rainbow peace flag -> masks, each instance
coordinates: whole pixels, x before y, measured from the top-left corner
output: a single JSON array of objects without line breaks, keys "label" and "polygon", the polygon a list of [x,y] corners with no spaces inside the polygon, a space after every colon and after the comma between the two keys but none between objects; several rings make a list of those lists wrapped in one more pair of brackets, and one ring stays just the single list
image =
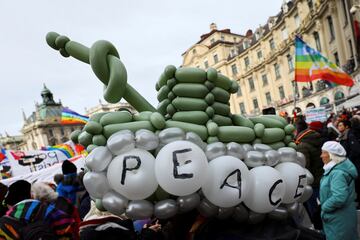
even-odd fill
[{"label": "rainbow peace flag", "polygon": [[73,111],[68,108],[63,108],[61,118],[61,124],[65,125],[78,124],[85,124],[88,122],[89,118],[89,117],[81,115]]},{"label": "rainbow peace flag", "polygon": [[353,79],[340,68],[335,64],[331,62],[320,54],[318,51],[308,46],[303,40],[296,36],[295,43],[296,50],[295,63],[295,81],[300,82],[308,82],[316,80],[324,80],[340,85],[344,85],[350,87],[354,85]]},{"label": "rainbow peace flag", "polygon": [[46,151],[50,151],[57,150],[62,152],[67,158],[71,158],[75,156],[75,153],[73,149],[69,145],[65,144],[61,144],[57,145],[44,147],[42,147],[42,150]]},{"label": "rainbow peace flag", "polygon": [[78,155],[86,155],[87,153],[85,149],[82,145],[78,144],[72,144],[72,145],[67,142],[67,143],[60,144],[52,146],[42,147],[41,150],[48,151],[52,151],[57,150],[62,152],[67,158],[71,158]]}]

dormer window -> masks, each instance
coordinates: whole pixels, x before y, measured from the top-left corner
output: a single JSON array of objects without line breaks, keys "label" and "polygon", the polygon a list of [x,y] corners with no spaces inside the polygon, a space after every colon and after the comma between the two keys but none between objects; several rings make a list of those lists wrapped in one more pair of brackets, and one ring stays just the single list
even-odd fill
[{"label": "dormer window", "polygon": [[249,47],[249,43],[247,39],[243,41],[243,48],[246,49]]},{"label": "dormer window", "polygon": [[194,50],[193,48],[192,53],[195,54],[197,53],[195,48]]}]

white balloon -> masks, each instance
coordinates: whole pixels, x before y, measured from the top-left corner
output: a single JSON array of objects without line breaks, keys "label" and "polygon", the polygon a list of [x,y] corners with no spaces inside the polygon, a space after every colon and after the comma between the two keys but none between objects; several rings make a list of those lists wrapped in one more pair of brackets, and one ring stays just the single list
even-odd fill
[{"label": "white balloon", "polygon": [[90,195],[91,196],[99,199],[103,197],[109,190],[110,189],[109,184],[104,172],[98,173],[100,172],[91,172],[89,171],[84,175],[83,180],[84,185],[86,189]]},{"label": "white balloon", "polygon": [[191,132],[187,132],[186,135],[185,140],[192,142],[197,145],[202,149],[205,150],[207,145],[205,144],[207,143],[203,142],[201,138],[195,133]]},{"label": "white balloon", "polygon": [[174,141],[180,140],[184,140],[186,135],[185,136],[185,132],[181,129],[180,128],[172,127],[173,128],[168,128],[163,130],[159,132],[159,139],[162,144],[166,144],[170,143]]},{"label": "white balloon", "polygon": [[301,166],[305,168],[306,164],[306,158],[304,154],[300,152],[297,152],[297,160],[300,165]]},{"label": "white balloon", "polygon": [[280,162],[297,162],[297,154],[296,150],[290,147],[283,147],[277,150],[280,155]]},{"label": "white balloon", "polygon": [[122,130],[111,135],[107,142],[107,146],[111,152],[115,155],[118,155],[131,150],[131,149],[135,148],[134,134],[131,131],[127,130]]},{"label": "white balloon", "polygon": [[188,141],[175,141],[164,146],[159,152],[156,158],[155,165],[155,173],[157,181],[162,188],[169,193],[178,196],[183,196],[191,194],[197,191],[203,184],[206,179],[206,171],[208,167],[207,157],[200,147],[193,143]]},{"label": "white balloon", "polygon": [[267,213],[272,211],[279,206],[285,193],[285,184],[279,172],[273,168],[268,166],[260,166],[250,170],[249,179],[249,191],[244,200],[245,205],[250,209],[255,212],[260,213]]},{"label": "white balloon", "polygon": [[278,165],[274,168],[280,172],[280,174],[284,180],[286,187],[286,189],[285,194],[283,199],[283,203],[292,203],[298,200],[299,200],[303,193],[307,184],[307,179],[305,169],[303,168],[299,165],[295,163],[291,162],[286,162],[278,164]]},{"label": "white balloon", "polygon": [[246,154],[246,153],[242,145],[239,144],[234,142],[231,142],[226,145],[227,150],[227,154],[226,155],[232,156],[240,159],[244,159]]},{"label": "white balloon", "polygon": [[218,157],[226,155],[226,145],[221,142],[215,142],[207,145],[205,154],[209,161]]},{"label": "white balloon", "polygon": [[257,143],[253,145],[253,147],[255,151],[259,151],[265,153],[267,151],[271,150],[273,149],[269,146],[265,144]]},{"label": "white balloon", "polygon": [[249,171],[245,164],[239,159],[231,156],[223,156],[212,160],[209,164],[206,181],[202,188],[202,192],[209,201],[217,206],[226,208],[235,206],[242,202],[244,198],[247,194],[249,189],[248,188]]},{"label": "white balloon", "polygon": [[245,152],[252,151],[254,151],[254,149],[252,145],[248,144],[243,144],[242,146]]},{"label": "white balloon", "polygon": [[151,131],[146,129],[141,129],[135,132],[135,145],[138,149],[139,148],[146,150],[152,150],[157,148],[159,144],[159,139],[157,135]]},{"label": "white balloon", "polygon": [[244,162],[249,167],[256,167],[265,165],[266,158],[265,157],[264,153],[259,151],[248,151],[246,154]]},{"label": "white balloon", "polygon": [[275,150],[269,150],[264,153],[266,160],[266,165],[271,166],[275,166],[280,160],[280,154]]},{"label": "white balloon", "polygon": [[97,147],[86,157],[85,162],[86,166],[93,171],[100,172],[106,169],[106,168],[111,161],[113,156],[112,155],[108,148],[103,146],[98,146],[100,147]]},{"label": "white balloon", "polygon": [[140,149],[134,149],[130,151],[117,156],[113,159],[108,168],[107,173],[107,177],[110,185],[114,190],[127,198],[131,200],[139,200],[144,199],[148,197],[155,192],[158,186],[155,176],[154,169],[155,160],[153,156],[148,152],[144,150]]},{"label": "white balloon", "polygon": [[306,175],[307,179],[307,184],[310,185],[314,182],[314,177],[311,172],[307,169],[305,168]]}]

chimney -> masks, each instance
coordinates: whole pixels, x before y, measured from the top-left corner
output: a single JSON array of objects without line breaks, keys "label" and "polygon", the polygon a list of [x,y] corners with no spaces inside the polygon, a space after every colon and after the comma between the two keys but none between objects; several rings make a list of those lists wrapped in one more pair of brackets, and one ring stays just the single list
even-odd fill
[{"label": "chimney", "polygon": [[215,23],[211,23],[210,25],[210,29],[211,31],[216,30],[217,30],[217,25]]}]

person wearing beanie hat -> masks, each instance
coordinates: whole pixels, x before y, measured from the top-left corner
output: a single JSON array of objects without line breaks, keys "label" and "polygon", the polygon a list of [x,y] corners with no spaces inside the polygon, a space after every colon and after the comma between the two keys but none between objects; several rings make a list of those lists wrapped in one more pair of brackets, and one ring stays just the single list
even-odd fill
[{"label": "person wearing beanie hat", "polygon": [[323,227],[327,240],[343,239],[352,240],[358,239],[357,226],[357,218],[355,202],[356,195],[355,190],[355,180],[358,175],[356,168],[350,160],[346,158],[346,151],[341,144],[335,141],[328,141],[323,144],[322,148],[321,158],[324,164],[324,169],[325,171],[321,179],[320,187],[321,218],[323,223]]},{"label": "person wearing beanie hat", "polygon": [[314,122],[310,122],[309,125],[309,129],[319,132],[321,132],[323,128],[323,124],[319,121],[312,121]]},{"label": "person wearing beanie hat", "polygon": [[24,180],[18,180],[9,186],[8,191],[6,195],[4,200],[6,204],[12,206],[26,199],[31,199],[31,184],[28,182]]},{"label": "person wearing beanie hat", "polygon": [[59,184],[58,185],[56,190],[58,194],[58,196],[63,197],[71,201],[71,202],[74,206],[76,203],[76,196],[77,192],[81,190],[79,187],[79,184],[77,180],[77,167],[71,162],[67,160],[65,160],[62,165],[63,178]]},{"label": "person wearing beanie hat", "polygon": [[6,213],[12,206],[17,204],[17,203],[22,201],[26,199],[30,199],[31,197],[31,184],[28,182],[24,180],[19,180],[11,184],[7,189],[7,191],[0,205],[0,217],[6,214]]},{"label": "person wearing beanie hat", "polygon": [[66,160],[62,163],[62,171],[64,175],[75,173],[77,173],[77,169],[76,165],[71,162],[72,161]]}]

